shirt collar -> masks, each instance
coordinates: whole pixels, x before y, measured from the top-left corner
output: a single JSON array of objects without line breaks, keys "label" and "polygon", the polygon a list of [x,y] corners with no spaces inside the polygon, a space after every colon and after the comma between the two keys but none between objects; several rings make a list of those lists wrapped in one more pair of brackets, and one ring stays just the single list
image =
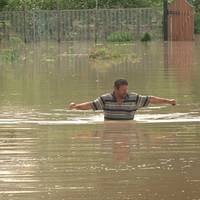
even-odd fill
[{"label": "shirt collar", "polygon": [[[114,99],[116,100],[116,96],[114,90],[111,94]],[[129,97],[129,95],[128,92],[124,99],[127,100]]]}]

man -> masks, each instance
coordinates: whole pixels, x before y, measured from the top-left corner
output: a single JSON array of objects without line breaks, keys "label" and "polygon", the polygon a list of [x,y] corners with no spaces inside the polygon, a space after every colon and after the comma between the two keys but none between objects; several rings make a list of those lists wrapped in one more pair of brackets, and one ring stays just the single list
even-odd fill
[{"label": "man", "polygon": [[145,107],[149,105],[149,103],[154,104],[167,104],[176,105],[176,100],[172,99],[168,99],[152,96],[143,96],[132,92],[128,94],[128,84],[127,80],[123,79],[119,79],[114,82],[114,90],[112,93],[108,93],[101,96],[96,99],[96,100],[79,104],[71,103],[70,105],[70,109],[86,110],[91,109],[95,111],[96,110],[104,110],[104,119],[111,120],[133,120],[134,118],[135,112],[140,108]]}]

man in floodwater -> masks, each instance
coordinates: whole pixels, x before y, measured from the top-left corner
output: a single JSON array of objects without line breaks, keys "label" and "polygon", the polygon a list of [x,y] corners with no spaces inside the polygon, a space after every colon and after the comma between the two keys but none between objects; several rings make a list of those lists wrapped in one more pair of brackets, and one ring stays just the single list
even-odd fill
[{"label": "man in floodwater", "polygon": [[128,93],[128,81],[124,79],[119,79],[114,82],[114,91],[111,93],[109,93],[102,95],[95,100],[90,102],[87,102],[79,104],[71,103],[70,105],[70,109],[87,110],[91,109],[95,111],[96,110],[104,110],[104,119],[109,120],[133,120],[134,118],[135,112],[140,108],[148,106],[150,103],[153,104],[170,104],[174,106],[176,105],[176,100],[174,99],[167,99],[154,96],[143,96],[132,92]]}]

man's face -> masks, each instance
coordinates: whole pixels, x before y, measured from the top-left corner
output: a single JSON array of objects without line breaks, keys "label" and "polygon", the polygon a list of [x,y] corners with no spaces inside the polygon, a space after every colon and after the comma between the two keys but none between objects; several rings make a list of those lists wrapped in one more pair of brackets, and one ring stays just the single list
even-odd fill
[{"label": "man's face", "polygon": [[128,85],[122,85],[118,88],[120,89],[115,88],[115,92],[119,97],[123,98],[127,95],[128,91]]}]

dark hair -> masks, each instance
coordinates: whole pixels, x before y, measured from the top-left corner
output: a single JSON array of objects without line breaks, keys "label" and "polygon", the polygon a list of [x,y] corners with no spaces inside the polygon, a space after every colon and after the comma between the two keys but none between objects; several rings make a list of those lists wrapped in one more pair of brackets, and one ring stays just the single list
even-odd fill
[{"label": "dark hair", "polygon": [[119,89],[120,86],[124,85],[128,85],[128,81],[125,79],[119,79],[114,82],[114,87],[118,89]]}]

